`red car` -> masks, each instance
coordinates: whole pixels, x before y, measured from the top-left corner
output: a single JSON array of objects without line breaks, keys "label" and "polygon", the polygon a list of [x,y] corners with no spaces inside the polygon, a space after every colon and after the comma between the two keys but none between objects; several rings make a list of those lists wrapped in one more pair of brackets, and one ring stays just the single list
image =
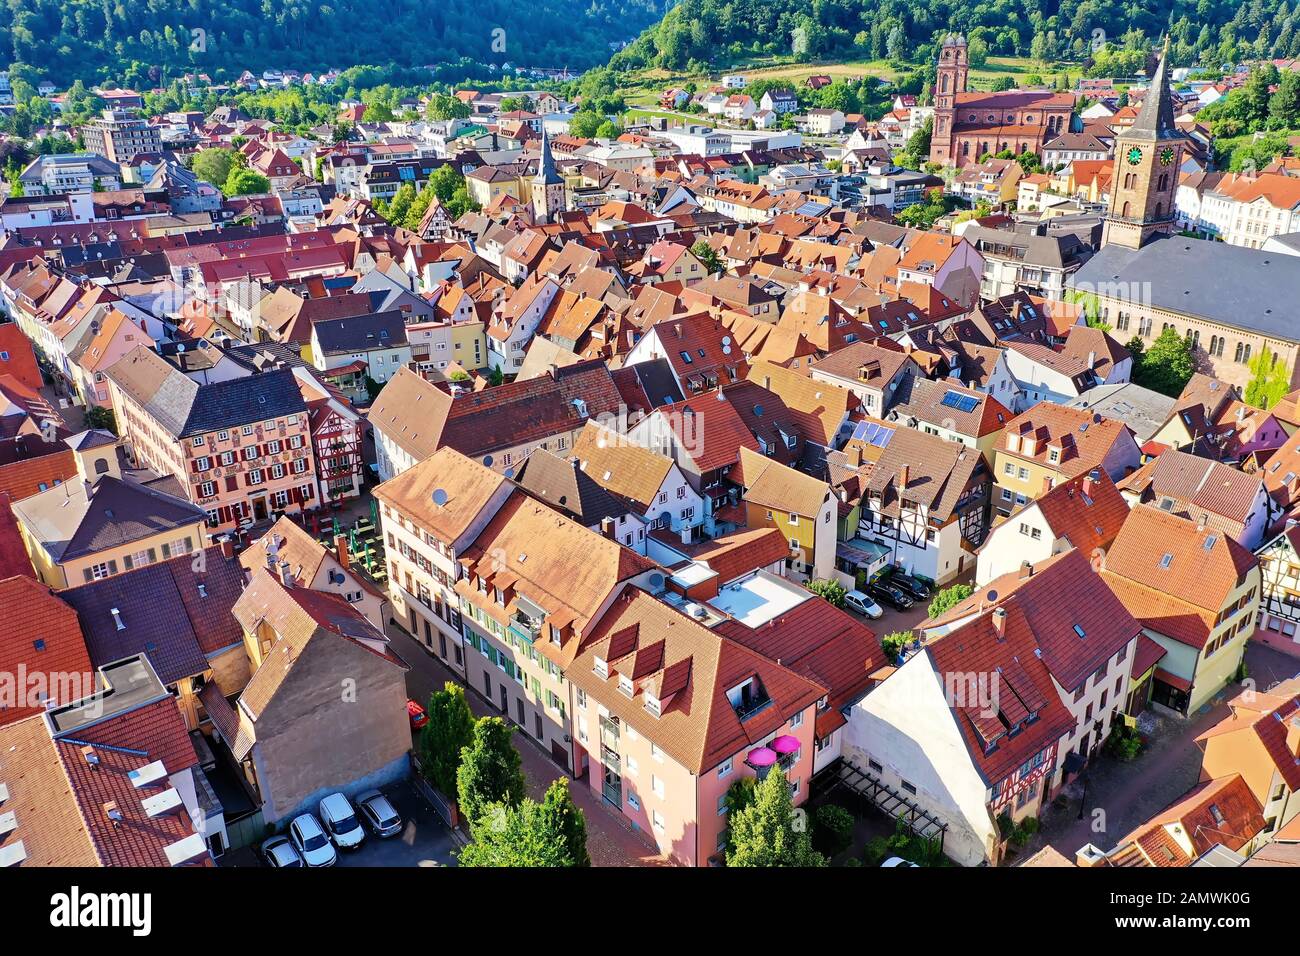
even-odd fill
[{"label": "red car", "polygon": [[418,730],[424,727],[428,722],[428,717],[424,707],[414,700],[408,699],[407,704],[408,716],[412,730]]}]

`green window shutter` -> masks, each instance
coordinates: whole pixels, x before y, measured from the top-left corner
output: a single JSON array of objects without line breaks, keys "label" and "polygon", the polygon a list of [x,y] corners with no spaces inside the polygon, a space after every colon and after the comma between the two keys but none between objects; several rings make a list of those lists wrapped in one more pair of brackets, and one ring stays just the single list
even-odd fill
[{"label": "green window shutter", "polygon": [[133,560],[131,555],[125,555],[123,561],[124,569],[129,571],[133,569]]}]

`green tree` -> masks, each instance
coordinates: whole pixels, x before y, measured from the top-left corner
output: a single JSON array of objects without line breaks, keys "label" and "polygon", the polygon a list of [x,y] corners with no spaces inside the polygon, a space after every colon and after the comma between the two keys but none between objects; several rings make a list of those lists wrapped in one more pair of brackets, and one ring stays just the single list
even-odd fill
[{"label": "green tree", "polygon": [[500,112],[505,113],[517,111],[533,111],[533,103],[525,96],[509,96],[502,99],[499,105]]},{"label": "green tree", "polygon": [[619,125],[612,121],[606,119],[597,129],[595,134],[597,138],[611,140],[616,140],[622,134],[622,130]]},{"label": "green tree", "polygon": [[510,741],[514,730],[499,717],[487,717],[476,721],[471,742],[461,750],[461,762],[456,775],[459,811],[474,827],[489,804],[499,804],[514,808],[524,799],[525,783],[521,769],[521,757]]},{"label": "green tree", "polygon": [[237,168],[232,170],[222,189],[223,193],[229,197],[264,194],[270,192],[271,186],[269,179],[265,176],[250,169],[242,168]]},{"label": "green tree", "polygon": [[111,408],[100,406],[92,406],[87,410],[84,420],[85,428],[104,430],[116,435],[117,429],[114,412]]},{"label": "green tree", "polygon": [[1252,376],[1244,391],[1244,399],[1249,404],[1265,410],[1269,409],[1290,391],[1289,374],[1284,362],[1272,351],[1265,350],[1250,360],[1249,367]]},{"label": "green tree", "polygon": [[912,631],[902,631],[888,633],[881,638],[881,645],[886,657],[891,664],[898,665],[903,649],[913,638]]},{"label": "green tree", "polygon": [[1003,75],[994,78],[990,85],[991,92],[1001,92],[1015,89],[1016,85],[1014,80],[1011,76]]},{"label": "green tree", "polygon": [[729,816],[729,848],[726,858],[727,865],[733,867],[821,867],[826,865],[826,859],[812,847],[809,833],[802,813],[796,816],[790,787],[781,768],[773,768],[757,786],[752,804]]},{"label": "green tree", "polygon": [[935,594],[928,608],[928,615],[933,618],[939,616],[969,597],[974,593],[974,588],[967,584],[956,584],[939,591]]},{"label": "green tree", "polygon": [[443,93],[435,93],[430,98],[427,104],[425,113],[428,119],[438,121],[460,118],[468,118],[471,114],[470,107],[454,96]]},{"label": "green tree", "polygon": [[724,272],[724,266],[716,252],[705,238],[700,238],[690,248],[690,250],[710,274],[718,274]]},{"label": "green tree", "polygon": [[219,187],[225,184],[233,170],[242,166],[243,157],[238,151],[227,148],[211,148],[197,151],[191,165],[192,172],[200,179]]},{"label": "green tree", "polygon": [[806,585],[807,589],[823,598],[836,607],[842,609],[844,608],[847,591],[843,584],[836,580],[830,579],[818,579],[809,581]]},{"label": "green tree", "polygon": [[466,700],[464,687],[448,680],[443,689],[432,694],[427,707],[428,721],[421,734],[421,765],[423,774],[438,790],[449,796],[457,793],[457,774],[461,761],[462,750],[473,742],[475,719]]},{"label": "green tree", "polygon": [[1142,356],[1140,364],[1135,362],[1134,380],[1141,385],[1172,397],[1179,396],[1195,369],[1190,341],[1171,327],[1164,330]]},{"label": "green tree", "polygon": [[[473,829],[474,842],[460,852],[458,862],[461,867],[529,868],[544,867],[572,867],[589,865],[585,844],[585,823],[581,846],[575,849],[572,833],[565,829],[563,816],[558,816],[546,805],[525,798],[517,805],[494,803],[487,806],[480,821]],[[564,781],[557,780],[547,792],[548,802]],[[563,786],[563,795],[555,798],[560,801],[568,800],[567,786]],[[572,810],[581,823],[581,811],[573,806]]]},{"label": "green tree", "polygon": [[951,211],[950,201],[943,194],[942,190],[937,188],[930,191],[925,202],[911,205],[896,214],[895,219],[899,224],[915,228],[929,229],[941,218]]},{"label": "green tree", "polygon": [[546,791],[542,805],[542,812],[549,832],[555,835],[563,843],[571,866],[590,866],[590,859],[587,848],[587,833],[584,813],[574,802],[567,777],[556,778]]},{"label": "green tree", "polygon": [[606,122],[605,115],[591,111],[580,111],[574,115],[569,124],[569,131],[571,135],[586,139],[596,138],[602,125]]},{"label": "green tree", "polygon": [[814,823],[813,843],[818,850],[830,857],[836,857],[850,846],[855,822],[853,815],[846,809],[834,804],[825,804],[817,808],[813,815]]}]

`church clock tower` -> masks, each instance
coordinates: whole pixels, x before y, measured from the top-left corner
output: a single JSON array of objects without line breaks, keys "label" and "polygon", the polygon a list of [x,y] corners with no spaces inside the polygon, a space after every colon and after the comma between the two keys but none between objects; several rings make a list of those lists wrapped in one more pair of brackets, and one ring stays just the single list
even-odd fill
[{"label": "church clock tower", "polygon": [[967,91],[968,67],[968,46],[964,36],[949,34],[943,42],[938,60],[935,85],[933,89],[934,113],[931,142],[930,161],[951,166],[955,160],[955,141],[954,132],[956,95]]},{"label": "church clock tower", "polygon": [[534,218],[538,224],[554,223],[561,212],[565,211],[565,180],[557,173],[545,128],[543,126],[538,173],[531,180],[531,196]]},{"label": "church clock tower", "polygon": [[1102,246],[1113,244],[1137,249],[1159,235],[1173,232],[1175,195],[1185,147],[1184,135],[1176,128],[1168,79],[1169,43],[1167,37],[1161,59],[1133,125],[1117,135],[1111,194],[1105,219]]}]

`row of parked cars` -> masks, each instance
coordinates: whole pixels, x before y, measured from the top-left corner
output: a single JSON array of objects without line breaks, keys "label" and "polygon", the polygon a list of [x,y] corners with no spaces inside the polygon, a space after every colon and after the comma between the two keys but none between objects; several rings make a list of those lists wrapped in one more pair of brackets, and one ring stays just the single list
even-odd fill
[{"label": "row of parked cars", "polygon": [[876,575],[864,585],[865,590],[850,590],[845,597],[845,602],[849,609],[872,619],[878,619],[884,614],[882,603],[899,610],[909,610],[916,602],[928,599],[933,592],[933,583],[918,576],[907,574],[894,567]]},{"label": "row of parked cars", "polygon": [[402,831],[403,823],[392,803],[379,790],[369,790],[357,796],[355,808],[343,793],[334,793],[323,798],[318,805],[318,816],[308,812],[301,813],[292,820],[286,833],[274,836],[262,844],[261,853],[268,866],[277,868],[333,866],[337,859],[337,850],[355,850],[363,844],[367,831],[379,838],[395,837]]}]

